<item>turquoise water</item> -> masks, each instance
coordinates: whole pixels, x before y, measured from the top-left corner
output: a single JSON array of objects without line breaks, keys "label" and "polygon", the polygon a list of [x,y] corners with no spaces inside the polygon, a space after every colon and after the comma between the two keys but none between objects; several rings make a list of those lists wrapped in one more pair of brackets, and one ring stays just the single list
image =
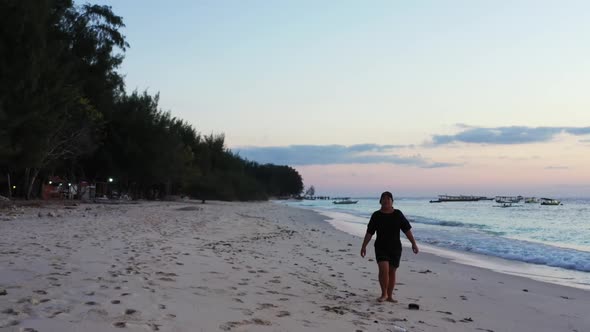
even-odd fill
[{"label": "turquoise water", "polygon": [[[590,278],[590,199],[562,199],[563,206],[546,206],[521,203],[514,207],[503,208],[493,201],[428,203],[431,198],[396,198],[394,206],[402,211],[411,222],[414,235],[419,242],[467,253],[474,253],[506,259],[558,268],[582,273]],[[359,203],[351,205],[334,205],[332,201],[320,200],[288,201],[288,205],[312,209],[328,214],[337,212],[340,217],[335,218],[342,228],[353,234],[362,236],[371,213],[379,208],[378,198],[355,198]]]}]

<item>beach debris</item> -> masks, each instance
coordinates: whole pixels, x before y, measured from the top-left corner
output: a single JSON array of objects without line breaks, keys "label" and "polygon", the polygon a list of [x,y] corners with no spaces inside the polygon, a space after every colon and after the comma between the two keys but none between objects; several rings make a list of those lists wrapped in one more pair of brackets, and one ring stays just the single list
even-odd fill
[{"label": "beach debris", "polygon": [[117,322],[113,323],[113,326],[120,328],[122,328],[126,327],[126,323],[124,322]]},{"label": "beach debris", "polygon": [[464,318],[459,321],[463,322],[473,322],[473,319],[470,317],[466,317],[468,318]]},{"label": "beach debris", "polygon": [[429,273],[432,273],[432,271],[428,269],[425,270],[417,272],[420,273],[425,274]]},{"label": "beach debris", "polygon": [[525,292],[528,292],[528,289],[524,289],[521,291]]},{"label": "beach debris", "polygon": [[7,295],[7,291],[4,289],[0,289],[0,296]]},{"label": "beach debris", "polygon": [[418,304],[414,303],[410,303],[408,306],[409,309],[412,310],[419,310],[419,308],[420,308]]}]

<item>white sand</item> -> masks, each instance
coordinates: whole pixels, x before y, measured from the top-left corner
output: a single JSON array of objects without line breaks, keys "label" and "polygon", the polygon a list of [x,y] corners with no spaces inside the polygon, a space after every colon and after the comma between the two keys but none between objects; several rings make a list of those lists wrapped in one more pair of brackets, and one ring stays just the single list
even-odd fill
[{"label": "white sand", "polygon": [[[313,212],[270,203],[232,203],[210,202],[203,205],[192,202],[173,203],[157,202],[132,205],[85,204],[69,209],[59,206],[0,210],[0,295],[0,327],[4,331],[102,331],[412,331],[590,331],[590,292],[497,273],[457,263],[429,254],[414,255],[406,248],[398,274],[397,304],[376,302],[379,291],[372,243],[366,259],[359,257],[361,239],[336,230]],[[418,303],[421,310],[408,310],[408,303]]]}]

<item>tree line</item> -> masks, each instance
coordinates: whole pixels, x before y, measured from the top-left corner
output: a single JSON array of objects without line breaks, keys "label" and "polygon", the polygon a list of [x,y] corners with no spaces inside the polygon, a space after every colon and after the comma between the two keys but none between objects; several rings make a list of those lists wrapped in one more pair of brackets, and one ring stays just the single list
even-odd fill
[{"label": "tree line", "polygon": [[42,184],[52,175],[58,175],[73,183],[81,181],[102,182],[113,181],[110,187],[136,198],[156,198],[171,194],[186,194],[200,199],[255,200],[298,194],[303,190],[303,182],[297,171],[289,166],[262,164],[246,160],[226,148],[224,134],[202,135],[190,124],[158,108],[159,94],[125,90],[123,76],[116,71],[122,63],[125,51],[129,46],[121,30],[124,26],[123,19],[112,11],[111,7],[88,4],[77,6],[70,0],[1,0],[0,8],[0,194],[10,197],[39,198]]}]

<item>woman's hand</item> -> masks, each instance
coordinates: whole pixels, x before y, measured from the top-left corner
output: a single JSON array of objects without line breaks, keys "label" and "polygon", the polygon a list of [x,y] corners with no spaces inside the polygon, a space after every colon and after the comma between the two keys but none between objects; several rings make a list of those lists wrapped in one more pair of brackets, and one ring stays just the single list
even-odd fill
[{"label": "woman's hand", "polygon": [[364,247],[362,247],[360,253],[361,257],[362,257],[364,258],[366,254],[366,248]]},{"label": "woman's hand", "polygon": [[412,249],[415,254],[417,254],[419,251],[417,244],[412,244]]}]

